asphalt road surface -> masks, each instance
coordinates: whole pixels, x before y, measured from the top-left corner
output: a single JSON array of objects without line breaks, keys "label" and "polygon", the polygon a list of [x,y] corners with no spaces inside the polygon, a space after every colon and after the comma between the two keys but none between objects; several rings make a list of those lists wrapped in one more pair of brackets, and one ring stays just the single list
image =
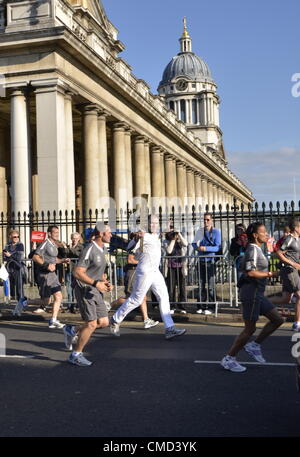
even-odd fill
[{"label": "asphalt road surface", "polygon": [[[140,322],[124,322],[120,339],[111,336],[108,328],[97,331],[90,342],[85,356],[96,363],[91,367],[73,367],[65,361],[69,354],[64,347],[62,330],[48,330],[46,322],[20,321],[1,322],[1,333],[5,335],[7,357],[0,357],[0,400],[1,408],[0,437],[213,437],[284,437],[300,435],[300,395],[296,389],[294,360],[291,354],[291,331],[287,329],[280,330],[265,342],[263,352],[269,365],[248,364],[246,373],[233,373],[225,371],[218,363],[241,328],[225,325],[184,325],[189,330],[185,336],[169,341],[165,340],[162,324],[150,330],[144,330]],[[237,359],[252,363],[254,361],[243,351]]]}]

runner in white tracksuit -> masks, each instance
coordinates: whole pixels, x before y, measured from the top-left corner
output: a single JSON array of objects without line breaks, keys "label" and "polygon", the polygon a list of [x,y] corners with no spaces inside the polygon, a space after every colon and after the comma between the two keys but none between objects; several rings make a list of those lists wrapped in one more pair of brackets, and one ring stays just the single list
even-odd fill
[{"label": "runner in white tracksuit", "polygon": [[[149,289],[151,289],[159,301],[160,312],[166,329],[166,338],[169,339],[183,334],[187,330],[183,329],[179,330],[174,327],[174,323],[170,313],[170,307],[168,291],[162,274],[159,269],[161,257],[161,242],[157,233],[151,233],[139,232],[141,240],[141,245],[137,252],[139,262],[136,269],[136,274],[132,292],[130,296],[116,312],[112,318],[111,323],[111,331],[115,336],[119,336],[119,325],[130,312],[141,304]],[[158,227],[158,220],[152,219],[151,228],[154,232]]]}]

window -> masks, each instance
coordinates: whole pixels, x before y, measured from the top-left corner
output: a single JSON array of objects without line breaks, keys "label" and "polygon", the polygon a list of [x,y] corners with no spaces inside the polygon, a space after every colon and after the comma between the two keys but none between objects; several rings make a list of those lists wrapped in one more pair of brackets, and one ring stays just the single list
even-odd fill
[{"label": "window", "polygon": [[174,101],[170,101],[169,106],[170,110],[173,110],[174,112]]},{"label": "window", "polygon": [[180,103],[180,115],[181,115],[180,117],[181,121],[186,122],[186,107],[185,100],[181,100]]},{"label": "window", "polygon": [[192,102],[192,122],[193,124],[197,124],[198,122],[197,105],[197,99],[193,99]]}]

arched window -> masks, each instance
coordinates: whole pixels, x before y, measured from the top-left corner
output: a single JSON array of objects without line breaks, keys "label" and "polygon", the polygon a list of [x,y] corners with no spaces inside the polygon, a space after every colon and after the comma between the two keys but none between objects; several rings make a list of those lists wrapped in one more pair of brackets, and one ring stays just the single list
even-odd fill
[{"label": "arched window", "polygon": [[185,100],[181,100],[180,103],[180,120],[184,122],[185,124],[186,122],[186,105]]},{"label": "arched window", "polygon": [[170,111],[171,110],[175,111],[174,110],[174,101],[170,101],[169,104]]}]

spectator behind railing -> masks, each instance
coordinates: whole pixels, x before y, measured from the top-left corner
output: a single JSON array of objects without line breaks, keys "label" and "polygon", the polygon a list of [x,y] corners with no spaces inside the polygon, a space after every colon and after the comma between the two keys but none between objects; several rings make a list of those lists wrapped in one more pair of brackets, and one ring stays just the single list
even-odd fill
[{"label": "spectator behind railing", "polygon": [[15,230],[11,230],[9,234],[9,240],[5,247],[3,251],[3,260],[7,262],[6,264],[6,268],[9,274],[10,288],[10,292],[11,298],[19,300],[24,297],[24,284],[27,280],[27,274],[26,265],[24,261],[24,246],[20,239],[19,232]]},{"label": "spectator behind railing", "polygon": [[242,272],[240,271],[240,267],[241,259],[244,254],[245,253],[248,242],[248,238],[246,232],[246,227],[241,223],[236,225],[235,232],[236,232],[235,237],[231,239],[230,249],[229,250],[230,254],[234,259],[237,272],[237,279],[238,281],[242,274]]},{"label": "spectator behind railing", "polygon": [[186,302],[186,282],[185,278],[187,273],[186,270],[186,263],[184,258],[187,251],[188,243],[179,231],[177,232],[172,229],[171,231],[165,234],[165,239],[163,242],[163,246],[164,252],[167,258],[167,276],[166,281],[168,289],[172,314],[176,311],[177,307],[181,313],[186,314],[185,306],[179,303],[175,305],[177,301],[176,294],[176,285],[178,288],[178,302]]},{"label": "spectator behind railing", "polygon": [[71,233],[71,244],[67,246],[66,256],[70,258],[71,260],[70,264],[65,264],[65,283],[67,291],[68,300],[69,306],[70,313],[74,313],[74,292],[72,286],[71,287],[72,281],[72,272],[76,264],[76,261],[80,256],[84,247],[81,241],[81,235],[77,232]]},{"label": "spectator behind railing", "polygon": [[[221,233],[219,229],[213,227],[213,222],[211,214],[205,212],[204,217],[204,235],[202,239],[192,243],[193,248],[195,249],[200,257],[200,273],[199,284],[201,293],[201,297],[199,297],[199,301],[204,302],[208,301],[211,302],[216,302],[215,286],[214,288],[215,280],[215,262],[214,255],[220,255],[222,247]],[[200,304],[199,302],[197,313],[199,314],[203,313],[207,315],[212,313],[208,304]],[[210,257],[204,256],[209,253]],[[208,294],[206,293],[208,288]]]}]

